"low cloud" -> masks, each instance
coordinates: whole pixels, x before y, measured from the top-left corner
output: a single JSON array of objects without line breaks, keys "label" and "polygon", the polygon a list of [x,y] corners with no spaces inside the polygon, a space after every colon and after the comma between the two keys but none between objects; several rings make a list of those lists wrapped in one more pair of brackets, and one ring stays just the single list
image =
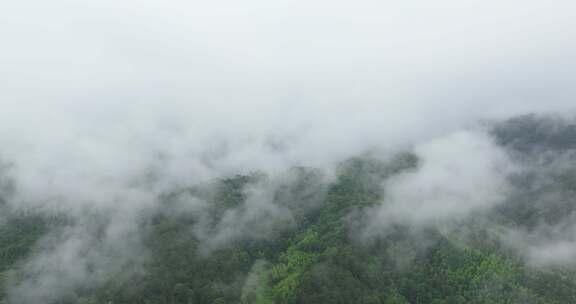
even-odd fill
[{"label": "low cloud", "polygon": [[506,199],[509,188],[507,178],[516,168],[502,148],[498,147],[488,135],[480,131],[469,130],[455,133],[425,143],[414,148],[414,153],[419,159],[417,168],[392,177],[383,183],[384,198],[381,205],[370,211],[370,223],[365,233],[371,235],[385,233],[390,225],[403,225],[416,228],[437,227],[462,220],[474,214],[489,210]]},{"label": "low cloud", "polygon": [[[534,1],[494,2],[443,0],[433,7],[420,8],[422,3],[388,3],[366,0],[357,3],[322,0],[299,4],[287,0],[271,4],[265,1],[197,3],[154,1],[53,1],[25,0],[0,3],[0,19],[7,23],[0,30],[3,41],[0,57],[0,206],[3,217],[12,213],[28,213],[66,219],[70,223],[49,233],[21,268],[30,276],[14,279],[10,293],[15,301],[33,303],[41,298],[53,299],[78,286],[97,284],[106,273],[127,265],[144,250],[139,241],[146,218],[164,208],[162,198],[196,185],[204,185],[239,174],[264,171],[271,178],[243,188],[245,200],[227,211],[215,223],[202,216],[211,208],[209,199],[189,194],[181,196],[174,213],[195,214],[200,224],[190,229],[210,250],[241,239],[269,237],[270,232],[300,216],[291,204],[305,203],[307,211],[316,208],[326,187],[324,183],[298,189],[301,196],[290,197],[283,188],[291,189],[290,178],[278,177],[294,167],[314,167],[329,177],[337,163],[369,151],[381,151],[385,158],[412,147],[421,160],[419,167],[384,183],[385,200],[369,224],[373,234],[394,222],[425,226],[463,218],[500,204],[507,191],[506,175],[513,169],[506,156],[485,133],[467,130],[479,120],[506,118],[523,112],[573,111],[575,50],[576,21],[570,13],[575,9],[574,1],[560,1],[552,5]],[[106,265],[112,256],[119,264]]]}]

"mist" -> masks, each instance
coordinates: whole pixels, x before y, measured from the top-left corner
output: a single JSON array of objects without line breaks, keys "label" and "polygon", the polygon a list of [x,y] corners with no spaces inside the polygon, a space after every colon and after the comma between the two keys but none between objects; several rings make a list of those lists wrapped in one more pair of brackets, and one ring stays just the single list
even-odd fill
[{"label": "mist", "polygon": [[[434,5],[410,1],[395,4],[368,0],[354,1],[218,1],[207,3],[180,1],[51,1],[25,0],[0,3],[2,46],[0,50],[0,193],[2,205],[0,224],[13,213],[29,213],[66,218],[67,224],[43,238],[23,267],[28,277],[12,279],[8,294],[15,304],[62,298],[71,289],[97,285],[110,273],[127,267],[136,272],[147,254],[140,235],[145,230],[147,217],[163,208],[160,197],[234,175],[264,172],[268,176],[244,188],[245,204],[227,212],[219,222],[211,222],[204,216],[210,207],[211,195],[186,193],[174,204],[175,214],[188,214],[200,222],[189,230],[202,241],[205,255],[235,240],[269,238],[291,224],[296,216],[288,204],[294,197],[278,198],[277,192],[291,183],[289,170],[295,167],[317,168],[323,182],[309,187],[308,192],[318,194],[299,198],[310,212],[318,207],[340,161],[372,151],[385,159],[404,151],[412,151],[422,160],[418,168],[382,183],[383,202],[363,225],[367,234],[382,235],[395,220],[418,228],[458,220],[479,212],[487,212],[502,204],[513,190],[507,178],[525,164],[516,161],[490,137],[482,123],[528,113],[573,113],[576,94],[576,20],[571,16],[576,7],[573,1],[438,1]],[[551,245],[562,262],[576,255],[572,238]],[[537,249],[529,251],[530,260],[549,260],[550,252]],[[522,237],[514,237],[511,246],[526,248]]]}]

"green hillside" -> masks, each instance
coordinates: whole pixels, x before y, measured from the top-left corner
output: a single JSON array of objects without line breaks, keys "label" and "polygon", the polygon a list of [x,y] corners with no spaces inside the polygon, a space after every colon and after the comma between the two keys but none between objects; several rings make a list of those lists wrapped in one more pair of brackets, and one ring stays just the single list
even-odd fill
[{"label": "green hillside", "polygon": [[[393,224],[385,235],[363,236],[357,227],[370,208],[387,201],[379,186],[386,180],[419,167],[419,159],[411,153],[403,153],[392,159],[382,160],[368,155],[351,159],[339,165],[335,178],[326,180],[316,169],[295,167],[289,174],[295,178],[277,188],[272,198],[293,214],[284,224],[269,226],[265,235],[254,237],[238,237],[209,246],[194,228],[199,221],[203,221],[204,230],[216,229],[230,210],[240,210],[247,199],[245,189],[271,179],[264,173],[241,175],[219,180],[209,187],[196,186],[162,197],[162,211],[151,214],[141,223],[147,257],[135,274],[123,268],[109,274],[103,283],[68,291],[54,303],[144,303],[148,304],[205,303],[320,303],[444,304],[455,303],[576,303],[576,273],[569,267],[536,267],[520,254],[503,244],[502,233],[511,227],[528,231],[543,219],[552,225],[570,216],[575,211],[576,166],[522,173],[515,177],[517,188],[504,203],[490,211],[454,224],[450,230],[432,226],[419,229],[400,224]],[[0,278],[6,303],[10,287],[26,277],[20,265],[34,254],[34,248],[47,232],[67,226],[67,221],[20,214],[0,225]],[[568,151],[575,148],[576,130],[572,127],[542,127],[547,124],[530,116],[498,125],[493,131],[500,144],[518,155],[528,158],[544,149]],[[206,213],[208,218],[199,219],[192,213],[179,213],[177,200],[184,195],[199,196],[209,202]],[[538,205],[550,192],[563,200],[542,207]],[[538,187],[529,184],[540,175],[549,177],[550,182]],[[249,220],[248,227],[260,227],[262,219]]]}]

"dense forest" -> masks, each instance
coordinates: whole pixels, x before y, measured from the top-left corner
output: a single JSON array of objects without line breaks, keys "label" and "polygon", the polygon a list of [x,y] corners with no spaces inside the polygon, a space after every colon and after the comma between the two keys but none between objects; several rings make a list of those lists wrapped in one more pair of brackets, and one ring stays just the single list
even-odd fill
[{"label": "dense forest", "polygon": [[[414,226],[395,221],[386,227],[386,233],[370,234],[362,226],[376,206],[387,203],[387,194],[381,187],[386,181],[418,169],[422,161],[408,149],[386,159],[370,153],[342,161],[331,174],[314,168],[297,167],[282,173],[280,179],[261,172],[231,176],[205,184],[191,185],[159,197],[160,207],[144,211],[138,223],[141,248],[130,253],[137,258],[118,264],[115,250],[107,251],[107,264],[112,265],[94,281],[71,288],[52,283],[53,293],[43,293],[43,300],[19,296],[36,290],[22,291],[27,285],[20,283],[33,281],[45,268],[30,266],[29,261],[36,256],[68,227],[77,226],[75,220],[59,214],[47,215],[41,212],[3,209],[6,214],[0,225],[0,283],[3,287],[1,303],[127,303],[166,304],[215,303],[366,303],[398,304],[517,303],[576,303],[576,269],[568,262],[539,264],[523,253],[527,245],[510,242],[510,235],[525,235],[526,243],[533,244],[556,238],[569,242],[576,209],[576,165],[572,156],[576,149],[576,124],[558,118],[529,115],[489,124],[487,132],[522,169],[506,176],[512,186],[503,202],[491,208],[439,225]],[[85,266],[86,273],[99,273],[100,263]],[[10,183],[2,181],[3,195],[10,195]],[[199,207],[183,208],[189,201],[203,201]],[[83,227],[100,227],[96,215],[93,223],[82,223]],[[467,162],[476,162],[467,155],[458,155]],[[97,233],[92,246],[99,246]],[[63,275],[61,280],[75,280]]]}]

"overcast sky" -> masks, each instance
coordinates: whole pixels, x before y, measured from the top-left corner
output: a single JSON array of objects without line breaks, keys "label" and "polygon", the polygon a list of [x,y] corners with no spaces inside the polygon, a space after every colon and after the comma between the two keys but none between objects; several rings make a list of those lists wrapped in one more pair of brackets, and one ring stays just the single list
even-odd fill
[{"label": "overcast sky", "polygon": [[175,168],[215,156],[220,167],[230,170],[253,165],[280,166],[305,162],[311,164],[345,157],[373,146],[393,147],[397,144],[421,140],[456,129],[482,118],[499,117],[530,111],[559,111],[574,108],[576,72],[576,3],[572,1],[472,1],[438,0],[432,4],[422,1],[357,1],[293,0],[203,1],[19,0],[0,3],[0,144],[3,158],[18,163],[36,161],[43,166],[61,157],[63,163],[96,163],[113,174],[124,169],[129,158],[136,168],[146,161],[150,150],[174,160]]},{"label": "overcast sky", "polygon": [[442,104],[451,99],[453,103],[499,104],[546,104],[548,108],[567,103],[574,97],[576,30],[576,21],[572,16],[576,6],[573,1],[466,1],[440,0],[431,5],[422,1],[286,1],[164,1],[56,0],[52,1],[20,0],[0,3],[1,67],[2,103],[73,104],[99,103],[120,110],[137,101],[185,102],[199,113],[211,104],[220,111],[224,102],[232,109],[237,101],[243,104],[317,100],[332,103],[335,98],[353,104],[384,103],[393,107],[395,93]]}]

